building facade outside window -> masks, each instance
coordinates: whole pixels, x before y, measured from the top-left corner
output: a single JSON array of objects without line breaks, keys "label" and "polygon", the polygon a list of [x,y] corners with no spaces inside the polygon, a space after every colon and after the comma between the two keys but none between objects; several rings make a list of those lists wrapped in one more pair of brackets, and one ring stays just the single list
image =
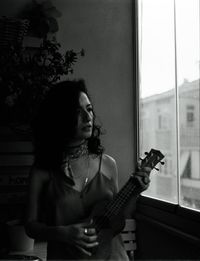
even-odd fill
[{"label": "building facade outside window", "polygon": [[151,186],[144,195],[181,205],[181,206],[200,211],[200,109],[199,105],[200,101],[200,54],[199,50],[200,42],[200,4],[199,0],[138,0],[139,16],[138,26],[139,32],[138,49],[139,47],[139,82],[140,86],[139,113],[139,136],[140,154],[153,148],[161,150],[165,156],[165,165],[160,167],[160,172],[153,171]]}]

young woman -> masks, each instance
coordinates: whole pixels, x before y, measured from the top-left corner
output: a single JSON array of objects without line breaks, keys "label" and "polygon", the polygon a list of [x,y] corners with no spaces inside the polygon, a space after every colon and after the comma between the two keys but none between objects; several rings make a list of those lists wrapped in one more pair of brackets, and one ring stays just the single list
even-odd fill
[{"label": "young woman", "polygon": [[[27,207],[27,216],[26,231],[29,236],[33,238],[43,240],[48,242],[47,249],[47,259],[62,260],[82,259],[121,260],[128,260],[119,232],[122,227],[116,229],[109,227],[104,228],[105,233],[97,233],[95,225],[93,221],[94,217],[94,210],[100,213],[104,208],[105,202],[111,200],[118,190],[117,172],[117,168],[115,160],[105,153],[100,141],[101,129],[96,123],[94,110],[83,80],[78,81],[64,81],[59,83],[50,90],[37,114],[33,123],[33,127],[35,151],[35,161],[30,173],[29,192],[29,197]],[[149,184],[149,169],[145,169],[141,172],[136,172],[136,178],[138,181],[138,194],[147,188]]]}]

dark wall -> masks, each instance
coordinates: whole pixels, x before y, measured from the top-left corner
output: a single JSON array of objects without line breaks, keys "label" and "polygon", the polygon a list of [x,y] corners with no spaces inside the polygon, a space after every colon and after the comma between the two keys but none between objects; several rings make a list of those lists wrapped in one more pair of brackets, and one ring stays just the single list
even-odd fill
[{"label": "dark wall", "polygon": [[53,2],[62,15],[58,20],[59,24],[59,30],[57,34],[57,39],[61,42],[63,49],[69,49],[74,48],[77,50],[84,48],[86,53],[85,57],[75,65],[75,73],[71,77],[83,77],[86,81],[94,103],[97,114],[105,129],[106,133],[103,138],[107,153],[114,157],[118,163],[120,184],[124,183],[130,173],[132,172],[134,164],[133,159],[134,148],[133,139],[134,132],[133,101],[133,90],[136,86],[133,86],[133,57],[132,28],[132,0],[55,0]]},{"label": "dark wall", "polygon": [[183,208],[181,206],[167,202],[159,201],[159,200],[142,196],[139,199],[136,214],[137,225],[136,229],[137,233],[137,250],[136,255],[137,259],[142,260],[199,260],[200,254],[200,213],[189,209]]},{"label": "dark wall", "polygon": [[[90,91],[99,120],[102,124],[107,133],[103,137],[103,141],[106,148],[106,152],[115,158],[118,163],[120,184],[123,184],[133,169],[134,164],[133,159],[134,148],[133,139],[134,134],[133,121],[133,77],[132,36],[132,0],[68,0],[55,0],[51,2],[63,15],[58,19],[59,30],[55,35],[57,39],[61,44],[63,50],[73,49],[78,52],[82,47],[87,54],[77,62],[74,68],[74,74],[70,77],[75,78],[84,78]],[[25,6],[31,3],[31,0],[15,1],[17,0],[0,0],[0,15],[9,16],[18,16]],[[41,0],[37,2],[44,2]]]},{"label": "dark wall", "polygon": [[199,246],[185,238],[175,235],[166,229],[161,228],[157,226],[153,225],[149,222],[141,221],[137,221],[137,247],[138,249],[136,255],[136,259],[159,260],[165,259],[172,260],[176,259],[177,260],[181,259],[184,260],[190,260],[194,259],[199,260],[200,254],[200,250]]},{"label": "dark wall", "polygon": [[[55,35],[57,39],[61,44],[61,51],[73,49],[78,52],[83,47],[87,55],[78,60],[74,68],[74,73],[70,78],[84,78],[91,94],[97,116],[107,134],[103,136],[103,143],[106,149],[106,152],[116,159],[119,171],[119,182],[121,186],[126,181],[134,166],[133,157],[134,148],[133,143],[134,128],[133,127],[133,100],[132,57],[132,1],[130,0],[69,0],[55,0],[51,2],[63,15],[58,19],[59,30]],[[2,201],[7,202],[9,196],[9,202],[14,202],[22,200],[15,194],[11,195],[13,190],[17,190],[18,194],[24,192],[25,186],[23,178],[28,175],[28,168],[27,164],[31,165],[31,160],[27,158],[31,155],[31,145],[23,144],[23,137],[17,138],[19,142],[15,144],[16,138],[11,138],[10,128],[6,129],[0,125],[0,141],[2,141],[0,155],[0,184]],[[18,17],[21,12],[33,0],[0,0],[0,16]],[[13,179],[9,177],[14,176],[19,184],[13,185]],[[6,195],[9,191],[10,195]],[[0,209],[2,205],[0,201]]]}]

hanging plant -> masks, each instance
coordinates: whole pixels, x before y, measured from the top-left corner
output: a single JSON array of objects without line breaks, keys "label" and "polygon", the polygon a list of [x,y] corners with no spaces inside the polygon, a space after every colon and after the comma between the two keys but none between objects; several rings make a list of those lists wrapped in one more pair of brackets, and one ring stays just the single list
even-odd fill
[{"label": "hanging plant", "polygon": [[73,67],[79,56],[84,56],[84,52],[83,48],[80,52],[76,52],[73,50],[69,50],[64,53],[60,53],[60,44],[54,39],[52,40],[44,40],[41,46],[33,53],[27,52],[27,50],[17,45],[16,46],[10,45],[7,48],[0,52],[0,111],[3,112],[4,121],[23,123],[29,123],[34,114],[38,106],[52,85],[64,77],[73,73]]},{"label": "hanging plant", "polygon": [[54,6],[50,0],[39,1],[37,0],[32,0],[32,1],[22,13],[22,17],[28,19],[30,22],[30,32],[35,36],[41,38],[46,38],[49,33],[56,33],[59,29],[58,23],[57,20],[58,17],[61,17],[61,12]]}]

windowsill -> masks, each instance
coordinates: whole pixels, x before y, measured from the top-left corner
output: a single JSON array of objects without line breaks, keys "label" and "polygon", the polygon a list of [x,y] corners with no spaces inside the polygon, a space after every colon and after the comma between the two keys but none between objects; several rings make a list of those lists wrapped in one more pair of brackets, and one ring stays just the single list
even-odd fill
[{"label": "windowsill", "polygon": [[176,235],[189,240],[196,244],[200,244],[200,213],[190,209],[184,208],[172,203],[162,201],[157,199],[151,198],[145,196],[141,196],[138,200],[136,219],[143,221],[149,222],[153,225],[159,226],[161,228]]},{"label": "windowsill", "polygon": [[200,180],[198,179],[184,178],[183,177],[182,181],[181,181],[183,186],[195,188],[199,188],[200,186]]}]

